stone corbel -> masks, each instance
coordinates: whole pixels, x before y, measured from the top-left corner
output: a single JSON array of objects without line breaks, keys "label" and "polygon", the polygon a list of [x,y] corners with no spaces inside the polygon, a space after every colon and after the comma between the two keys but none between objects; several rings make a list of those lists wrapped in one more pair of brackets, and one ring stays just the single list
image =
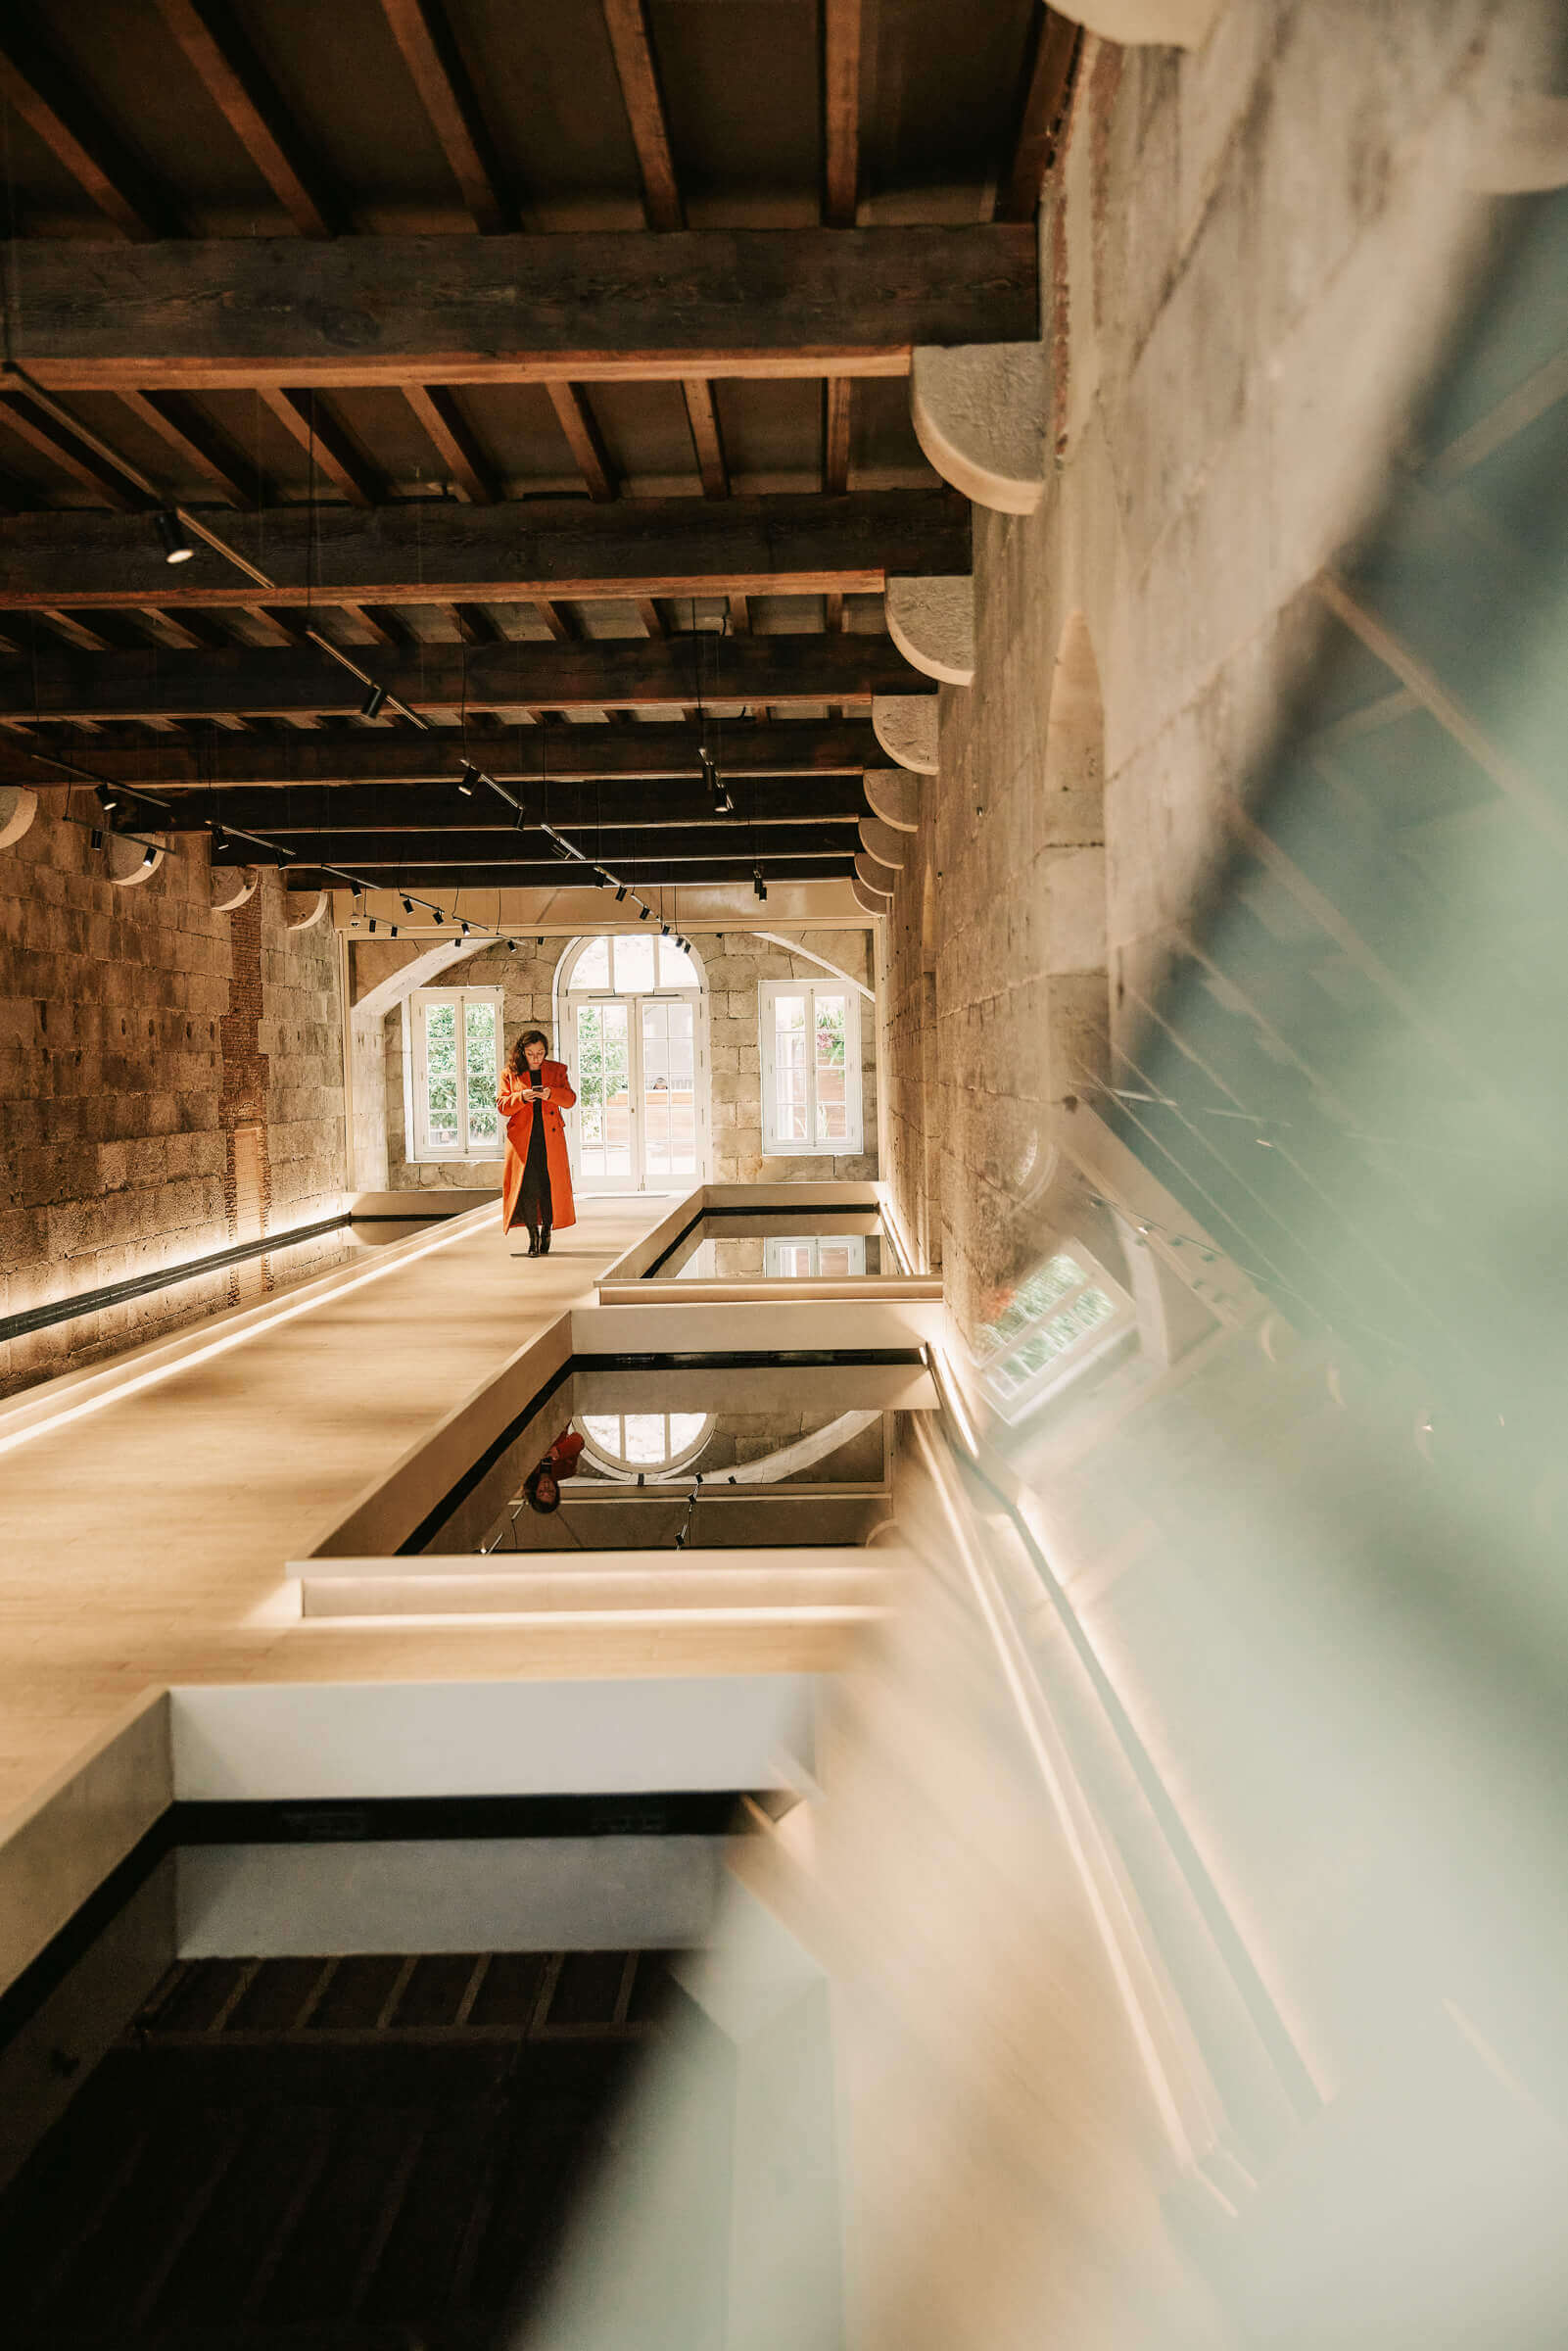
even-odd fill
[{"label": "stone corbel", "polygon": [[865,770],[863,777],[865,795],[875,817],[898,833],[915,833],[919,831],[921,816],[921,786],[913,778],[897,769]]},{"label": "stone corbel", "polygon": [[901,767],[925,774],[936,774],[939,763],[938,700],[934,696],[875,696],[873,701],[873,725],[878,742],[888,757]]},{"label": "stone corbel", "polygon": [[915,431],[925,454],[941,476],[979,505],[1005,512],[1028,515],[1036,510],[1044,495],[1049,417],[1049,381],[1042,342],[915,349],[911,361],[911,410]]},{"label": "stone corbel", "polygon": [[260,877],[258,869],[244,866],[221,866],[213,869],[211,875],[212,904],[214,912],[231,912],[247,902],[258,888]]},{"label": "stone corbel", "polygon": [[972,685],[974,673],[974,589],[973,576],[890,577],[885,583],[884,607],[888,631],[897,648],[914,667],[939,681],[965,687]]},{"label": "stone corbel", "polygon": [[851,877],[851,888],[856,901],[866,913],[875,916],[886,915],[890,911],[891,900],[882,893],[870,888],[857,873]]},{"label": "stone corbel", "polygon": [[27,833],[36,817],[38,805],[36,793],[27,788],[19,786],[0,786],[0,849],[11,847]]},{"label": "stone corbel", "polygon": [[286,899],[285,929],[291,933],[302,932],[317,925],[326,914],[330,903],[330,892],[324,888],[311,893],[296,893]]},{"label": "stone corbel", "polygon": [[1058,14],[1117,46],[1165,46],[1195,48],[1203,44],[1218,13],[1221,0],[1049,0]]},{"label": "stone corbel", "polygon": [[890,900],[896,888],[897,872],[883,866],[864,850],[855,856],[854,867],[856,876],[870,888]]},{"label": "stone corbel", "polygon": [[906,851],[905,836],[876,816],[860,819],[858,830],[862,848],[881,866],[896,871],[904,866]]},{"label": "stone corbel", "polygon": [[164,862],[165,850],[148,837],[144,839],[110,832],[105,842],[105,872],[110,883],[117,888],[134,888],[148,882]]}]

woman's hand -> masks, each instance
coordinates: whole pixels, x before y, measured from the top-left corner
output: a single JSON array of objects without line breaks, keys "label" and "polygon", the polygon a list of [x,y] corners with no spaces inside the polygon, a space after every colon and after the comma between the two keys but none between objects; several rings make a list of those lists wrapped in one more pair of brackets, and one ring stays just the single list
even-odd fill
[{"label": "woman's hand", "polygon": [[545,1085],[540,1088],[540,1097],[545,1102],[548,1102],[551,1098],[551,1090],[549,1086]]}]

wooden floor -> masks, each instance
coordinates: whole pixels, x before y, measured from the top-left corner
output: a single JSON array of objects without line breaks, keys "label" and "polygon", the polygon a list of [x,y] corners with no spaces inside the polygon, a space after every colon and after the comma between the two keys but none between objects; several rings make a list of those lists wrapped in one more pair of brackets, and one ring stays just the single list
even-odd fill
[{"label": "wooden floor", "polygon": [[581,1220],[545,1262],[510,1256],[494,1210],[462,1233],[216,1356],[145,1386],[71,1423],[34,1435],[0,1460],[4,1542],[0,1555],[0,1815],[13,1811],[148,1686],[213,1681],[486,1678],[511,1674],[630,1671],[703,1669],[699,1635],[678,1651],[634,1634],[623,1653],[574,1666],[569,1645],[485,1629],[312,1631],[280,1609],[282,1563],[302,1557],[356,1497],[521,1345],[573,1303],[669,1203],[626,1199],[583,1202]]}]

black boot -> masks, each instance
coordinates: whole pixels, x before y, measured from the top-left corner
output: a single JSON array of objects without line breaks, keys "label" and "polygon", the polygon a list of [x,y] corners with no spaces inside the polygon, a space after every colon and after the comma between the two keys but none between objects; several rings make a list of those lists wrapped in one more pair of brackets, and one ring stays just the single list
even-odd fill
[{"label": "black boot", "polygon": [[537,1256],[541,1253],[540,1244],[540,1237],[537,1228],[529,1226],[529,1245],[528,1254],[531,1258]]},{"label": "black boot", "polygon": [[540,1254],[547,1255],[550,1249],[551,1227],[547,1223],[541,1228],[539,1246]]}]

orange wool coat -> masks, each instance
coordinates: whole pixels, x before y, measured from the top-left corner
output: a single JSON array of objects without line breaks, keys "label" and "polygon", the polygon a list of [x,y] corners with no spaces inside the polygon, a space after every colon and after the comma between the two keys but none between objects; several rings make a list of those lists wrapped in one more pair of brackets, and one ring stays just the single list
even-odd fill
[{"label": "orange wool coat", "polygon": [[[575,1209],[562,1113],[577,1103],[565,1065],[546,1058],[538,1074],[543,1084],[550,1089],[551,1099],[542,1106],[554,1228],[575,1223]],[[503,1170],[503,1228],[510,1230],[516,1219],[535,1113],[526,1082],[507,1071],[501,1078],[497,1107],[506,1123],[506,1145]]]}]

